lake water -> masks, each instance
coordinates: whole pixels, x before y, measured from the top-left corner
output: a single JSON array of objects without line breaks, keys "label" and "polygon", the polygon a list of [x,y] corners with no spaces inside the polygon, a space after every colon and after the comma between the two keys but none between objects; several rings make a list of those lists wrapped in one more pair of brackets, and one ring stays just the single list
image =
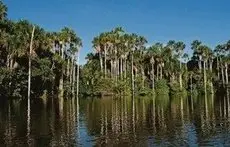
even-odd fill
[{"label": "lake water", "polygon": [[230,146],[230,100],[228,96],[218,97],[211,97],[189,98],[167,98],[163,97],[155,98],[137,98],[134,100],[131,98],[106,98],[100,99],[94,98],[80,99],[78,107],[76,100],[67,100],[60,102],[55,99],[44,100],[38,99],[31,101],[31,110],[30,119],[28,119],[27,112],[27,101],[21,101],[17,100],[11,101],[1,101],[0,106],[0,146],[91,146],[182,146]]}]

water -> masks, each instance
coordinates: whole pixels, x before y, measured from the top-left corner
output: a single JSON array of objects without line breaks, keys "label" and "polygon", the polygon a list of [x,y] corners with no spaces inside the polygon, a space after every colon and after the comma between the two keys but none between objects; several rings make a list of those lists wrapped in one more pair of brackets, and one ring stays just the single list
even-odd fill
[{"label": "water", "polygon": [[17,100],[11,101],[5,101],[0,103],[0,145],[3,146],[90,146],[179,146],[230,146],[230,99],[227,97],[203,97],[194,99],[186,98],[166,98],[162,97],[154,99],[152,98],[138,98],[134,101],[130,98],[121,98],[115,99],[111,98],[95,99],[97,98],[80,99],[79,108],[76,104],[76,101],[70,99],[63,102],[50,99],[46,101],[39,99],[31,101],[31,117],[28,121],[27,112],[27,101],[21,101]]}]

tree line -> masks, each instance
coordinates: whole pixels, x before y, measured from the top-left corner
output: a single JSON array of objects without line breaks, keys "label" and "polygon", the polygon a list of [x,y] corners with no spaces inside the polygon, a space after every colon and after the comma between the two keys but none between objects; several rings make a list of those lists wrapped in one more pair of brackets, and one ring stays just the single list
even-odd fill
[{"label": "tree line", "polygon": [[[51,94],[56,95],[56,93],[59,97],[68,96],[73,96],[78,93],[76,88],[78,83],[79,75],[79,51],[82,46],[82,42],[72,28],[65,27],[58,32],[53,32],[47,31],[39,26],[32,23],[27,20],[14,21],[7,18],[7,6],[0,0],[0,73],[0,89],[1,87],[0,95],[6,97],[26,97],[28,92],[32,94],[34,97],[41,96],[46,96]],[[31,84],[31,91],[28,90]]]},{"label": "tree line", "polygon": [[218,45],[213,49],[198,40],[192,41],[191,46],[192,55],[185,52],[186,45],[181,41],[170,40],[166,44],[164,43],[157,42],[148,47],[146,38],[134,33],[127,33],[122,27],[118,27],[108,32],[104,32],[95,37],[92,42],[94,51],[88,54],[86,58],[87,62],[83,68],[81,80],[82,84],[81,92],[87,95],[97,95],[106,94],[104,95],[116,94],[127,95],[125,94],[143,95],[152,94],[156,95],[173,94],[185,94],[189,91],[189,94],[212,94],[216,92],[220,89],[227,89],[229,82],[229,78],[230,40],[223,44]]},{"label": "tree line", "polygon": [[226,41],[226,43],[218,45],[213,49],[198,40],[192,41],[191,46],[191,54],[185,53],[186,44],[181,41],[170,40],[166,43],[157,42],[148,47],[146,38],[138,34],[126,32],[122,27],[115,28],[110,31],[101,33],[93,39],[92,44],[93,51],[86,56],[87,62],[84,66],[79,66],[79,51],[82,46],[81,38],[77,35],[73,29],[66,27],[57,32],[51,32],[26,20],[13,21],[7,18],[7,6],[0,0],[0,89],[1,87],[0,95],[6,97],[24,97],[30,94],[35,97],[55,95],[61,97],[78,96],[78,94],[91,96],[102,95],[146,95],[150,94],[157,95],[180,94],[193,94],[214,93],[220,89],[227,89],[229,82],[230,41]]}]

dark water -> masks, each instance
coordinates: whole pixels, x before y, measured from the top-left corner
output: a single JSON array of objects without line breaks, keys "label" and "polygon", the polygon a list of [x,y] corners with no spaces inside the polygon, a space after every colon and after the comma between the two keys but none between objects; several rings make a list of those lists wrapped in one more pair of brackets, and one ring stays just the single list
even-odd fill
[{"label": "dark water", "polygon": [[193,99],[187,98],[166,98],[160,97],[155,99],[151,98],[137,98],[134,102],[131,98],[111,99],[113,98],[95,99],[80,99],[80,103],[78,108],[75,100],[66,100],[63,102],[51,99],[47,101],[38,99],[31,102],[31,116],[28,120],[27,113],[27,101],[22,101],[0,102],[0,145],[3,146],[143,146],[230,146],[230,100],[228,96],[219,97],[215,97],[210,96]]}]

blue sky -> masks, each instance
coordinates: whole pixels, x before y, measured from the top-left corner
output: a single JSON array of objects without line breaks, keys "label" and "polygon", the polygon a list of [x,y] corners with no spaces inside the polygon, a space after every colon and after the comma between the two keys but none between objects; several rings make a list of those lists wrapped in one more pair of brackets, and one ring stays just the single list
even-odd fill
[{"label": "blue sky", "polygon": [[165,43],[170,39],[183,41],[187,44],[186,52],[189,52],[189,45],[192,40],[199,39],[209,46],[214,47],[217,43],[222,43],[230,39],[230,8],[229,10],[230,0],[2,0],[8,7],[8,17],[15,20],[23,18],[28,19],[33,22],[40,25],[46,29],[52,31],[58,31],[64,26],[72,27],[83,40],[83,46],[81,53],[80,64],[85,63],[85,57],[88,52],[92,51],[91,42],[93,37],[104,31],[108,31],[117,26],[121,26],[128,32],[134,32],[144,36],[148,39],[149,44],[159,41]]}]

